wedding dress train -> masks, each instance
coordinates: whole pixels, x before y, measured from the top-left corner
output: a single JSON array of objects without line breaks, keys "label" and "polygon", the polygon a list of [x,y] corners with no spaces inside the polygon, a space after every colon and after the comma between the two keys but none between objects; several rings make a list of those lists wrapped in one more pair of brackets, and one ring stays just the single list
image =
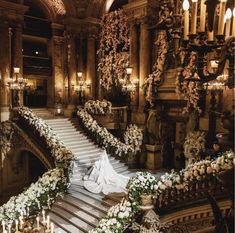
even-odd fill
[{"label": "wedding dress train", "polygon": [[84,187],[89,191],[93,193],[98,193],[102,192],[106,195],[110,193],[126,192],[126,186],[129,180],[129,177],[124,176],[117,173],[113,168],[109,161],[106,151],[104,151],[101,155],[101,156],[100,160],[96,161],[94,165],[92,167],[88,172],[88,174],[84,176],[83,181],[84,179]]}]

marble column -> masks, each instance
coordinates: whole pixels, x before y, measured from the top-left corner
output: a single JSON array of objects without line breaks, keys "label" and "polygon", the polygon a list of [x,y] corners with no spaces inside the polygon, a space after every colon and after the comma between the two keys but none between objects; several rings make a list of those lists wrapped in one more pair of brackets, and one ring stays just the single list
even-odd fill
[{"label": "marble column", "polygon": [[142,21],[140,25],[140,45],[139,64],[139,108],[139,112],[143,112],[145,103],[144,91],[142,87],[146,78],[147,78],[150,73],[150,57],[151,53],[150,42],[150,33],[148,28],[148,24],[144,21]]},{"label": "marble column", "polygon": [[86,81],[91,84],[90,91],[89,95],[88,93],[90,99],[94,99],[95,97],[96,78],[95,61],[96,61],[95,56],[96,53],[95,48],[95,35],[93,34],[89,34],[87,40],[87,68],[86,77]]},{"label": "marble column", "polygon": [[52,68],[53,70],[51,86],[49,91],[48,92],[48,101],[50,101],[50,106],[52,107],[56,107],[63,104],[63,99],[65,90],[64,75],[64,66],[63,59],[64,51],[63,53],[64,41],[64,37],[60,36],[54,36],[52,37],[53,41],[53,48],[52,52],[53,58]]},{"label": "marble column", "polygon": [[11,43],[12,31],[7,22],[1,22],[1,26],[0,31],[1,35],[0,40],[1,45],[5,45],[0,48],[0,63],[1,79],[0,83],[1,87],[1,93],[0,100],[1,104],[0,115],[0,121],[4,121],[9,119],[9,95],[10,97],[9,89],[7,85],[8,80],[10,76],[11,70]]},{"label": "marble column", "polygon": [[67,49],[68,68],[68,92],[69,106],[72,107],[72,105],[76,104],[76,97],[75,88],[77,81],[77,67],[76,50],[75,35],[71,34],[68,36]]},{"label": "marble column", "polygon": [[[136,24],[135,23],[131,23],[130,26],[130,66],[132,67],[132,71],[131,80],[133,82],[136,80],[140,81],[139,80],[139,55],[138,38],[139,40],[138,33],[138,29]],[[137,108],[139,100],[139,89],[137,88],[134,96],[132,100],[132,105],[135,107],[133,108]]]},{"label": "marble column", "polygon": [[[13,60],[12,65],[13,63],[12,69],[15,67],[19,67],[20,68],[20,72],[18,75],[19,79],[23,77],[23,61],[22,44],[23,44],[22,39],[22,24],[16,24],[16,25],[13,30],[13,51]],[[14,90],[14,95],[16,95],[16,101],[15,105],[22,104],[23,104],[23,92],[22,90],[18,91],[19,90]],[[12,70],[12,75],[15,77],[14,71]],[[17,100],[18,98],[19,102]]]}]

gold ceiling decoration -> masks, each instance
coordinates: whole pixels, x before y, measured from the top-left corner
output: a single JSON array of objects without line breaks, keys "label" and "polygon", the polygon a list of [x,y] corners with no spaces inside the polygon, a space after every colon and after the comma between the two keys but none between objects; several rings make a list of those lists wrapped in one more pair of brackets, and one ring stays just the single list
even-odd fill
[{"label": "gold ceiling decoration", "polygon": [[54,8],[57,14],[62,15],[66,14],[66,11],[65,6],[62,0],[47,0],[49,5],[51,5],[52,8]]}]

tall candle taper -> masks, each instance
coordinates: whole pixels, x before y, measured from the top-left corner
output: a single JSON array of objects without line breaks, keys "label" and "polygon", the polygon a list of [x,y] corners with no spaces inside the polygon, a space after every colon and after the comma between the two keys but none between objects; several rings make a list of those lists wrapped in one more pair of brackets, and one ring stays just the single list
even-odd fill
[{"label": "tall candle taper", "polygon": [[43,223],[44,225],[46,223],[45,214],[45,210],[42,210]]},{"label": "tall candle taper", "polygon": [[17,233],[19,231],[18,226],[19,223],[17,219],[15,222],[15,227]]},{"label": "tall candle taper", "polygon": [[231,22],[232,12],[230,8],[228,8],[226,12],[226,22],[225,35],[225,39],[227,39],[230,35]]},{"label": "tall candle taper", "polygon": [[8,233],[11,233],[11,225],[9,223],[8,228]]},{"label": "tall candle taper", "polygon": [[50,228],[50,216],[48,214],[47,219],[47,230],[51,229]]},{"label": "tall candle taper", "polygon": [[206,9],[205,0],[201,0],[200,13],[200,31],[203,32],[205,31],[205,23],[206,13]]},{"label": "tall candle taper", "polygon": [[191,34],[196,34],[197,18],[197,4],[198,0],[192,0],[192,12],[191,27]]},{"label": "tall candle taper", "polygon": [[231,32],[232,36],[235,36],[235,6],[233,9],[233,15],[232,28],[232,34]]},{"label": "tall candle taper", "polygon": [[37,223],[37,229],[41,228],[40,227],[39,223],[39,219],[38,215],[36,219]]},{"label": "tall candle taper", "polygon": [[226,1],[228,0],[221,0],[220,3],[220,11],[219,16],[218,31],[218,35],[223,35],[224,33],[224,18],[226,6]]},{"label": "tall candle taper", "polygon": [[51,223],[51,233],[54,233],[54,225],[55,224]]},{"label": "tall candle taper", "polygon": [[4,233],[5,231],[5,221],[3,219],[2,223],[2,227]]},{"label": "tall candle taper", "polygon": [[188,40],[189,28],[189,4],[188,0],[184,0],[183,2],[184,18],[184,40]]}]

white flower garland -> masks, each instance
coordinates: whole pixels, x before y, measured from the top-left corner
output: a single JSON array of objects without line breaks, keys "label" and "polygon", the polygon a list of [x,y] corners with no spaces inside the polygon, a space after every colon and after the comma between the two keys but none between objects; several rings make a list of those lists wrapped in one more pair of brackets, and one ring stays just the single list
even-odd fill
[{"label": "white flower garland", "polygon": [[205,150],[205,144],[206,142],[205,137],[205,133],[203,132],[198,131],[194,131],[188,133],[185,139],[184,146],[184,153],[185,157],[191,160],[194,159],[194,161],[196,161],[200,158],[199,157],[200,152],[204,152]]},{"label": "white flower garland", "polygon": [[52,130],[45,122],[44,120],[40,118],[30,109],[26,107],[22,106],[16,109],[19,115],[23,118],[32,126],[39,132],[40,136],[44,137],[50,148],[53,156],[56,160],[56,162],[63,164],[64,166],[68,166],[71,160],[73,160],[74,156],[70,150],[66,148],[64,144],[57,136]]},{"label": "white flower garland", "polygon": [[189,64],[179,73],[178,74],[176,78],[176,93],[178,96],[178,98],[186,100],[187,103],[185,108],[183,110],[183,114],[185,114],[194,111],[201,113],[201,109],[198,105],[199,97],[199,88],[200,82],[190,81],[186,79],[192,78],[197,79],[199,80],[200,78],[197,73],[195,64],[196,54],[195,52],[191,52],[190,57]]},{"label": "white flower garland", "polygon": [[33,215],[38,211],[46,207],[50,207],[58,196],[62,195],[67,189],[69,185],[69,178],[68,176],[71,171],[72,165],[72,161],[74,157],[71,151],[67,149],[64,145],[52,131],[50,127],[40,118],[35,115],[31,110],[26,107],[21,106],[16,109],[17,113],[39,132],[40,136],[44,137],[49,146],[51,150],[52,155],[55,159],[55,163],[58,167],[47,172],[43,174],[43,176],[35,183],[31,184],[29,188],[25,191],[17,196],[12,196],[7,203],[0,207],[0,221],[4,220],[8,224],[12,224],[14,220],[18,219],[22,214],[26,217]]},{"label": "white flower garland", "polygon": [[103,101],[97,100],[90,100],[85,103],[84,108],[88,113],[93,114],[100,114],[104,115],[107,114],[111,114],[112,110],[112,103],[106,100],[101,100]]},{"label": "white flower garland", "polygon": [[167,52],[168,52],[169,46],[167,40],[167,31],[162,31],[160,32],[159,32],[156,43],[158,50],[156,57],[157,58],[155,63],[153,67],[153,73],[148,76],[144,83],[144,87],[145,91],[146,99],[150,104],[153,104],[154,96],[155,98],[157,94],[158,84],[159,84],[161,80],[161,76],[163,72],[164,68],[165,61]]},{"label": "white flower garland", "polygon": [[84,110],[82,109],[77,112],[78,116],[82,123],[84,127],[89,133],[97,143],[106,149],[108,153],[111,153],[120,156],[125,156],[129,154],[133,154],[134,153],[134,149],[132,146],[128,145],[125,144],[120,141],[110,133],[109,133],[107,129],[100,126],[98,124],[96,120],[94,120],[92,116]]},{"label": "white flower garland", "polygon": [[136,153],[137,152],[141,150],[141,146],[143,141],[143,135],[142,130],[135,125],[136,124],[132,124],[128,126],[127,129],[124,134],[124,140],[127,145],[132,145]]},{"label": "white flower garland", "polygon": [[130,41],[129,40],[129,29],[127,23],[127,17],[123,10],[117,10],[104,15],[101,21],[100,46],[100,47],[97,53],[100,55],[100,62],[98,65],[98,69],[101,73],[101,77],[100,79],[101,85],[105,90],[110,90],[112,86],[117,86],[121,85],[121,80],[127,80],[126,68],[129,64],[129,54],[128,49]]},{"label": "white flower garland", "polygon": [[[233,151],[227,151],[220,157],[213,161],[205,160],[192,164],[178,173],[174,171],[165,174],[158,178],[151,174],[146,172],[140,172],[136,173],[136,176],[131,178],[127,186],[128,190],[128,200],[123,199],[120,203],[112,207],[108,212],[107,216],[100,221],[98,227],[90,231],[90,233],[102,233],[106,232],[115,233],[120,233],[124,231],[125,227],[130,223],[134,216],[140,209],[141,194],[152,194],[156,199],[164,198],[164,193],[168,190],[187,190],[191,182],[209,179],[214,176],[218,173],[235,167],[235,157]],[[159,221],[159,233],[162,226]]]},{"label": "white flower garland", "polygon": [[8,224],[12,224],[14,220],[18,219],[22,215],[26,217],[34,214],[43,208],[47,207],[49,208],[57,197],[61,195],[67,188],[67,179],[64,173],[63,169],[57,168],[44,173],[42,177],[35,183],[31,184],[29,188],[25,191],[17,196],[11,197],[7,203],[0,207],[0,221],[4,221]]}]

